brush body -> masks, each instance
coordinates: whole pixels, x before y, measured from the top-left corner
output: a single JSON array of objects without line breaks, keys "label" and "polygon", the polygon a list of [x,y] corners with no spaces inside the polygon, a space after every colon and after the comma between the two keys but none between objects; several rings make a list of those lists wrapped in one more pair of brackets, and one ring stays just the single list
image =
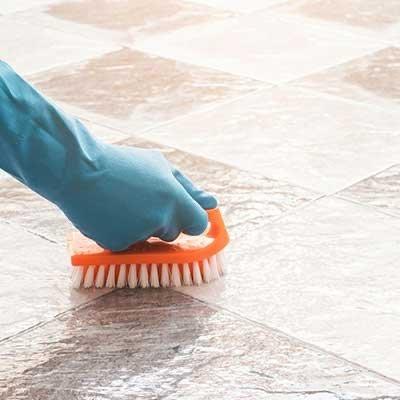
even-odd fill
[{"label": "brush body", "polygon": [[72,287],[77,288],[104,288],[123,288],[174,287],[198,285],[219,279],[224,274],[224,262],[223,249],[230,241],[219,209],[208,210],[209,222],[209,227],[203,235],[194,237],[181,234],[175,242],[168,243],[156,238],[151,238],[145,242],[139,243],[134,245],[126,251],[116,253],[104,249],[78,232],[73,232],[69,241],[72,269]]}]

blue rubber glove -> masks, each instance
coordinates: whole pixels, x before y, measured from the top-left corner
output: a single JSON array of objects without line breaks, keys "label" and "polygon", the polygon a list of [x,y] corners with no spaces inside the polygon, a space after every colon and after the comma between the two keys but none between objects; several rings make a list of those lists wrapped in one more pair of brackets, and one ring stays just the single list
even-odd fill
[{"label": "blue rubber glove", "polygon": [[215,198],[194,186],[190,180],[170,165],[159,151],[110,145],[92,137],[80,121],[67,115],[46,99],[18,75],[5,63],[0,61],[0,167],[36,192],[57,205],[81,232],[104,247],[116,251],[125,249],[134,243],[154,236],[170,242],[182,232],[192,235],[201,234],[207,227],[207,215],[204,209],[215,208],[217,203]]}]

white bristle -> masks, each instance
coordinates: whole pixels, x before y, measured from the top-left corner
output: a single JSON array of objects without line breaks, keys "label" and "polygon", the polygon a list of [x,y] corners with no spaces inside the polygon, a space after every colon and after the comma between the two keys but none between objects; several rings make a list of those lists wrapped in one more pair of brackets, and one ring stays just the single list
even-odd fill
[{"label": "white bristle", "polygon": [[209,260],[211,275],[211,280],[217,280],[220,278],[218,270],[218,266],[217,259],[215,255],[212,255]]},{"label": "white bristle", "polygon": [[136,264],[131,264],[129,269],[128,278],[128,284],[130,288],[136,288],[138,283],[137,274],[137,269]]},{"label": "white bristle", "polygon": [[209,283],[211,279],[211,273],[209,264],[207,259],[204,259],[202,262],[203,279],[205,283]]},{"label": "white bristle", "polygon": [[180,272],[178,264],[174,263],[173,265],[172,263],[171,280],[171,286],[176,287],[180,287],[181,285],[181,279]]},{"label": "white bristle", "polygon": [[186,286],[191,286],[192,284],[192,280],[190,268],[188,263],[184,263],[183,266],[183,284]]},{"label": "white bristle", "polygon": [[106,283],[106,287],[109,288],[114,288],[115,286],[115,270],[116,266],[113,264],[109,266],[109,268]]},{"label": "white bristle", "polygon": [[101,288],[104,286],[105,274],[105,267],[104,265],[100,265],[98,269],[95,281],[95,287],[97,288]]},{"label": "white bristle", "polygon": [[198,286],[202,284],[202,278],[199,264],[196,260],[193,264],[193,283]]},{"label": "white bristle", "polygon": [[218,271],[221,277],[224,273],[224,255],[222,251],[218,253],[217,253],[216,257],[217,259]]},{"label": "white bristle", "polygon": [[157,288],[160,286],[159,283],[158,269],[157,264],[152,263],[151,266],[150,281],[151,287]]},{"label": "white bristle", "polygon": [[120,288],[124,288],[126,285],[126,266],[125,264],[121,264],[119,270],[118,278],[117,283],[117,287]]},{"label": "white bristle", "polygon": [[95,268],[94,266],[89,266],[86,271],[86,272],[83,285],[84,288],[88,288],[92,287],[94,282]]},{"label": "white bristle", "polygon": [[169,278],[169,269],[168,264],[164,263],[163,262],[161,269],[161,286],[164,287],[164,288],[169,286],[170,279]]},{"label": "white bristle", "polygon": [[73,267],[72,272],[71,278],[72,282],[72,287],[76,289],[80,287],[82,282],[84,271],[84,267],[82,266],[76,266],[78,267]]},{"label": "white bristle", "polygon": [[140,265],[139,282],[139,286],[143,288],[147,288],[149,285],[149,280],[147,264],[142,264]]}]

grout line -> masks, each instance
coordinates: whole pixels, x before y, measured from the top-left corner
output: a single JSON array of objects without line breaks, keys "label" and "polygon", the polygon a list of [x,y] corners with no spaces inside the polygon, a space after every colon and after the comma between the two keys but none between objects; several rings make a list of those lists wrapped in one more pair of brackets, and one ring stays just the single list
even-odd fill
[{"label": "grout line", "polygon": [[390,165],[383,168],[373,173],[372,174],[362,178],[355,182],[338,190],[334,192],[329,194],[331,196],[339,195],[340,193],[350,188],[351,187],[359,184],[366,180],[371,178],[399,164],[400,163],[393,163],[395,164],[390,164]]},{"label": "grout line", "polygon": [[40,328],[71,312],[80,310],[89,306],[93,303],[100,299],[113,293],[119,289],[114,289],[95,298],[63,311],[55,315],[44,321],[41,321],[29,327],[7,337],[0,339],[0,347],[4,343],[8,342],[14,339],[32,331],[38,328]]},{"label": "grout line", "polygon": [[378,206],[372,205],[367,203],[363,203],[359,201],[340,195],[335,195],[333,196],[329,196],[332,197],[337,198],[342,200],[348,202],[352,203],[370,210],[370,211],[374,211],[378,213],[382,214],[398,219],[400,218],[400,215],[393,213],[382,208]]},{"label": "grout line", "polygon": [[244,321],[261,328],[269,330],[281,336],[285,337],[302,345],[305,347],[334,357],[353,366],[375,375],[388,382],[400,386],[400,380],[395,379],[363,365],[348,359],[334,352],[324,349],[324,348],[296,337],[279,329],[254,320],[228,308],[197,298],[186,293],[173,289],[173,290],[177,291],[183,295],[191,298],[217,311],[225,312],[236,318],[236,319]]},{"label": "grout line", "polygon": [[[61,243],[52,239],[49,238],[45,235],[41,234],[22,225],[13,221],[10,221],[4,218],[5,217],[0,217],[0,222],[2,222],[15,228],[23,230],[25,232],[40,238],[44,240],[53,244],[60,245],[61,245]],[[27,187],[25,187],[29,190],[32,190]],[[0,182],[0,187],[1,185],[1,180]]]}]

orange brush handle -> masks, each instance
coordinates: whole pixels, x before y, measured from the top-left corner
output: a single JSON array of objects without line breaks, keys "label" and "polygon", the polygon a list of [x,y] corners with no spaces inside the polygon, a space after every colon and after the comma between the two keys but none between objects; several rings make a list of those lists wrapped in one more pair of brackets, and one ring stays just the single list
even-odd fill
[{"label": "orange brush handle", "polygon": [[71,263],[76,266],[95,265],[125,264],[176,263],[180,264],[203,260],[221,251],[229,243],[229,237],[223,221],[222,216],[218,208],[207,211],[210,224],[208,231],[203,235],[194,237],[185,235],[181,235],[177,240],[171,243],[164,242],[159,239],[151,238],[145,242],[137,243],[127,250],[122,252],[113,252],[104,249],[78,232],[73,233],[69,242],[69,247],[71,255]]}]

